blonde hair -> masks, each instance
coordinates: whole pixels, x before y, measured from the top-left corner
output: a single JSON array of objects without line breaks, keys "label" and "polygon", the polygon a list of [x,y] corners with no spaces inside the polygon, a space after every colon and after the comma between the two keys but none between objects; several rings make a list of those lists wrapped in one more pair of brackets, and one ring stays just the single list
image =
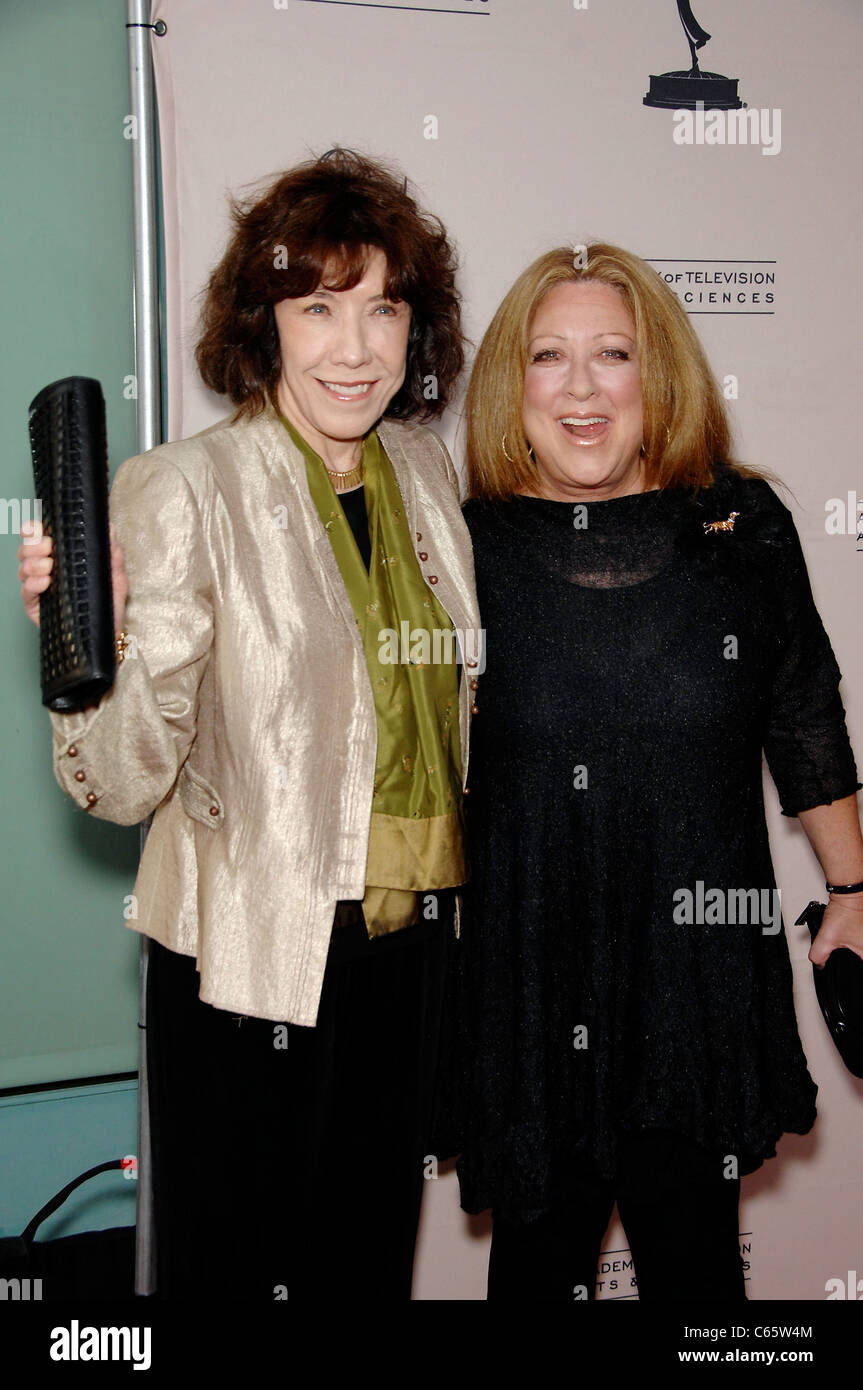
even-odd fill
[{"label": "blonde hair", "polygon": [[[648,488],[710,485],[718,465],[732,464],[730,431],[724,401],[685,309],[657,272],[640,258],[616,246],[596,241],[577,254],[565,246],[541,255],[520,275],[500,305],[482,341],[475,360],[465,401],[468,496],[505,499],[521,492],[541,493],[541,480],[522,426],[522,403],[530,326],[539,304],[558,285],[586,280],[609,285],[621,293],[633,318],[641,369],[644,462]],[[751,477],[754,470],[738,470]]]}]

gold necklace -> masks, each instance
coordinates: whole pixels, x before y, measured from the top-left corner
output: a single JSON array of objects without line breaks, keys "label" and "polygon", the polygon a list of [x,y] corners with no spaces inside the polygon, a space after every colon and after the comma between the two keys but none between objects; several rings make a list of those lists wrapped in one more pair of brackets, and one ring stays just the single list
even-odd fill
[{"label": "gold necklace", "polygon": [[325,468],[336,493],[353,489],[361,484],[363,480],[363,468],[362,459],[351,471],[341,472]]}]

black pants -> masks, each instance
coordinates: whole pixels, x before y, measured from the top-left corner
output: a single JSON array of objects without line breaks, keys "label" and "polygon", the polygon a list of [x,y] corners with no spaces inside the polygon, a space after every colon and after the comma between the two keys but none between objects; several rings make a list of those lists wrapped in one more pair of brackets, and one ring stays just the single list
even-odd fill
[{"label": "black pants", "polygon": [[440,918],[370,942],[361,924],[334,928],[316,1028],[238,1017],[200,1002],[195,961],[152,944],[148,986],[148,1029],[158,1296],[165,1298],[382,1300],[409,1299],[437,1054],[446,945],[451,926],[452,896],[442,893]]},{"label": "black pants", "polygon": [[[712,1155],[679,1136],[658,1130],[622,1139],[618,1177],[614,1180],[586,1177],[577,1179],[568,1203],[528,1223],[509,1220],[495,1212],[488,1281],[488,1300],[563,1301],[594,1299],[600,1248],[615,1202],[629,1242],[640,1301],[745,1300],[744,1272],[738,1250],[740,1180],[723,1177],[722,1155]],[[633,1296],[632,1270],[612,1270],[599,1277],[618,1282],[611,1296]]]}]

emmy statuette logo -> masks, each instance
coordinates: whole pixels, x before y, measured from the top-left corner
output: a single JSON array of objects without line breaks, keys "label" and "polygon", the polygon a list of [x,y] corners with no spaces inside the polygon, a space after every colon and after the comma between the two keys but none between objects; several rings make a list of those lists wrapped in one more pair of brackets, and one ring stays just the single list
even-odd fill
[{"label": "emmy statuette logo", "polygon": [[738,95],[738,79],[702,70],[698,64],[697,50],[703,47],[712,36],[700,26],[693,13],[689,0],[677,0],[678,13],[685,32],[691,55],[691,67],[687,70],[677,70],[650,76],[649,90],[642,100],[645,105],[669,109],[710,110],[736,110],[744,105]]}]

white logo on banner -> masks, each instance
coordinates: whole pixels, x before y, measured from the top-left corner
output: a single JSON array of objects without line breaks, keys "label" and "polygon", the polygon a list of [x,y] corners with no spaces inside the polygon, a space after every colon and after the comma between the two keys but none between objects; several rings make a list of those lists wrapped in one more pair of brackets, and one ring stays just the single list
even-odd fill
[{"label": "white logo on banner", "polygon": [[773,260],[660,258],[646,257],[681,301],[690,314],[751,314],[770,315],[775,313],[777,262]]},{"label": "white logo on banner", "polygon": [[[636,1270],[630,1249],[626,1247],[601,1252],[598,1265],[595,1297],[597,1301],[633,1300],[638,1298]],[[669,1272],[669,1278],[677,1288],[685,1282],[688,1287],[697,1288],[699,1275],[698,1264],[682,1267],[677,1263]],[[739,1234],[739,1247],[745,1282],[750,1280],[752,1232],[745,1232]],[[831,1297],[840,1298],[843,1294],[833,1293]]]}]

